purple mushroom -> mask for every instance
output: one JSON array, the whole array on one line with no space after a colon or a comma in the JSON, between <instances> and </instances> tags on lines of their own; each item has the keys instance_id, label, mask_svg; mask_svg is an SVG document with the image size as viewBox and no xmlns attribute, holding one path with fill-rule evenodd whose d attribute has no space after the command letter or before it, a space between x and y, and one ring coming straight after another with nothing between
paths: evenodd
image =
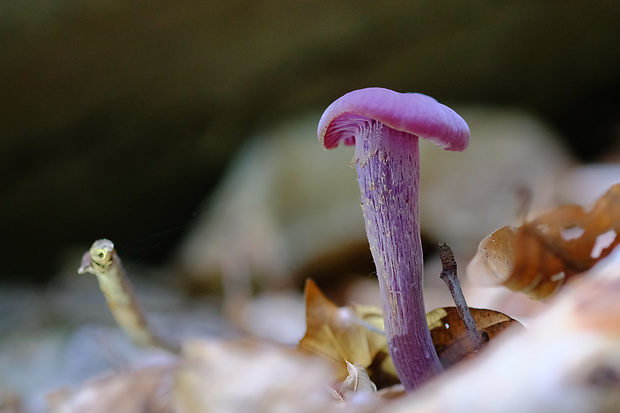
<instances>
[{"instance_id":1,"label":"purple mushroom","mask_svg":"<svg viewBox=\"0 0 620 413\"><path fill-rule=\"evenodd\" d=\"M411 93L404 94L381 88L367 88L348 93L335 101L324 112L318 126L318 137L325 148L332 149L342 142L347 145L355 145L354 163L356 167L366 230L379 281L384 311L385 331L390 353L398 375L407 392L417 388L442 370L432 342L425 315L422 274L423 254L421 245L418 200L419 176L419 137L429 140L445 150L462 151L468 146L469 129L465 121L454 111L426 95Z\"/></svg>"}]
</instances>

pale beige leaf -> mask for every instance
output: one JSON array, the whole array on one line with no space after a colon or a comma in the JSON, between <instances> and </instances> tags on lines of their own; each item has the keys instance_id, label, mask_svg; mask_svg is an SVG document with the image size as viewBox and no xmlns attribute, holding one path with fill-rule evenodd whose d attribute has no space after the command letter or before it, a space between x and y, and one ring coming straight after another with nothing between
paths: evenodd
<instances>
[{"instance_id":1,"label":"pale beige leaf","mask_svg":"<svg viewBox=\"0 0 620 413\"><path fill-rule=\"evenodd\" d=\"M347 400L357 394L375 394L377 390L376 385L371 381L365 368L359 364L353 364L347 361L348 376L341 386L340 390L340 394L343 400Z\"/></svg>"},{"instance_id":2,"label":"pale beige leaf","mask_svg":"<svg viewBox=\"0 0 620 413\"><path fill-rule=\"evenodd\" d=\"M160 413L170 412L174 401L172 380L176 366L175 362L161 365L151 366L117 374L88 382L74 389L62 389L48 395L49 413L55 413L133 413L137 412Z\"/></svg>"},{"instance_id":3,"label":"pale beige leaf","mask_svg":"<svg viewBox=\"0 0 620 413\"><path fill-rule=\"evenodd\" d=\"M195 339L185 343L181 354L182 362L177 374L175 387L178 403L176 413L221 412L265 413L279 412L314 413L325 412L334 402L326 388L333 379L334 373L328 363L313 355L309 355L294 349L286 349L257 342L243 341L208 341Z\"/></svg>"}]
</instances>

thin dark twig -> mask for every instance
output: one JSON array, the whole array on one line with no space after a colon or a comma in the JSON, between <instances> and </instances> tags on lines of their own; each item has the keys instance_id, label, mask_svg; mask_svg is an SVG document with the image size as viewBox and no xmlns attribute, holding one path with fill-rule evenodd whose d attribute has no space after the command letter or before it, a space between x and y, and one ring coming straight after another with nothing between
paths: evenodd
<instances>
[{"instance_id":1,"label":"thin dark twig","mask_svg":"<svg viewBox=\"0 0 620 413\"><path fill-rule=\"evenodd\" d=\"M446 284L449 289L458 312L463 322L468 336L473 345L474 351L477 352L489 339L487 334L478 330L463 293L457 275L457 265L452 251L446 243L441 243L439 246L440 259L442 263L442 269L440 277Z\"/></svg>"}]
</instances>

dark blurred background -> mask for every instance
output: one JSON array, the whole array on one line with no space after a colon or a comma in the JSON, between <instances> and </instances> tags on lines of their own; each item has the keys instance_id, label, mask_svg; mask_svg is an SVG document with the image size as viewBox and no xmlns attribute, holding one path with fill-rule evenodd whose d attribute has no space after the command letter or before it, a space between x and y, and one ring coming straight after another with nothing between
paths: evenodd
<instances>
[{"instance_id":1,"label":"dark blurred background","mask_svg":"<svg viewBox=\"0 0 620 413\"><path fill-rule=\"evenodd\" d=\"M46 1L0 1L0 246L3 257L0 277L13 282L44 282L62 265L63 252L71 248L87 249L95 238L107 237L123 248L123 258L156 264L166 261L193 221L199 206L215 186L237 148L259 127L298 113L322 109L346 91L373 85L426 93L445 103L478 103L525 108L545 118L564 138L576 158L587 161L600 158L613 148L620 133L620 109L617 98L620 90L620 3L612 1L468 0L453 2L423 0L393 1L228 0L224 2L186 0L145 2L69 0Z\"/></svg>"}]
</instances>

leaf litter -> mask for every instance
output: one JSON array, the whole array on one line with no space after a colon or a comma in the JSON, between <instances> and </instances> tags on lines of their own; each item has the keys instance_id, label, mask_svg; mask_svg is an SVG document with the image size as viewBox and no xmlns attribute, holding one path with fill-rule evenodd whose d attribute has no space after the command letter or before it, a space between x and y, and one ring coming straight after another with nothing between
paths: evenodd
<instances>
[{"instance_id":1,"label":"leaf litter","mask_svg":"<svg viewBox=\"0 0 620 413\"><path fill-rule=\"evenodd\" d=\"M307 332L299 346L303 351L262 343L255 340L238 341L190 339L182 341L182 351L166 363L137 368L94 380L71 390L61 389L48 397L50 412L113 411L117 412L284 411L309 412L353 411L360 413L380 410L388 413L431 412L496 411L498 407L507 412L596 412L617 411L620 382L619 329L617 321L620 316L620 269L616 263L607 266L603 274L591 268L609 254L618 243L620 186L613 186L587 214L578 206L565 206L514 229L499 231L483 242L481 249L469 269L482 265L491 277L517 278L505 283L508 287L527 282L521 290L537 297L547 298L557 293L566 280L580 274L584 276L551 301L547 311L534 321L530 330L510 328L510 334L502 334L507 328L518 324L507 316L490 310L470 309L477 328L490 336L489 348L472 362L473 347L456 308L448 307L432 311L426 316L434 343L447 372L420 391L406 397L395 385L377 392L373 375L390 373L390 360L384 336L381 311L374 307L352 305L338 308L310 281L306 284ZM391 391L396 400L392 403L373 396ZM346 402L344 410L333 406L334 395ZM346 404L360 396L372 396L363 404ZM556 276L559 267L564 277Z\"/></svg>"},{"instance_id":2,"label":"leaf litter","mask_svg":"<svg viewBox=\"0 0 620 413\"><path fill-rule=\"evenodd\" d=\"M558 208L518 227L506 226L489 235L480 243L477 254L468 266L467 274L481 284L494 285L502 285L512 290L522 292L533 299L542 300L550 298L567 282L590 269L603 258L607 257L620 241L620 184L616 184L609 189L595 204L589 212L585 212L580 205L565 205Z\"/></svg>"},{"instance_id":3,"label":"leaf litter","mask_svg":"<svg viewBox=\"0 0 620 413\"><path fill-rule=\"evenodd\" d=\"M375 307L351 305L344 307L339 307L324 296L312 280L306 282L307 329L306 334L299 344L300 348L318 354L334 363L337 369L339 379L343 380L350 374L349 367L350 362L366 369L371 380L376 383L379 389L399 382L389 355L387 341L383 333L383 319L381 310ZM460 361L474 356L475 351L456 307L444 307L429 312L426 317L436 351L444 368L448 368ZM470 308L477 328L488 334L490 341L496 338L506 329L516 325L522 327L519 322L502 313L491 310Z\"/></svg>"}]
</instances>

